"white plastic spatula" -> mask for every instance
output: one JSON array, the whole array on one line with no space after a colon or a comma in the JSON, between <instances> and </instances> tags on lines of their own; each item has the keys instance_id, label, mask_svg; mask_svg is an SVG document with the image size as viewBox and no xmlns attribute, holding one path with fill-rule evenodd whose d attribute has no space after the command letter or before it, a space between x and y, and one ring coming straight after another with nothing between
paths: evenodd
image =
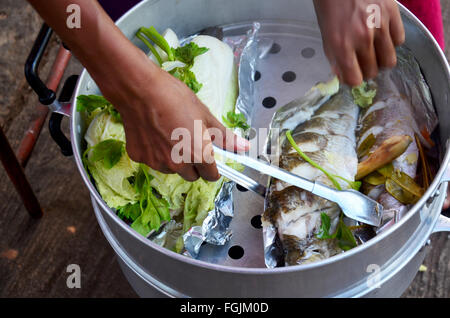
<instances>
[{"instance_id":1,"label":"white plastic spatula","mask_svg":"<svg viewBox=\"0 0 450 318\"><path fill-rule=\"evenodd\" d=\"M215 153L227 158L233 160L253 169L277 179L293 185L333 202L339 205L345 215L350 218L364 223L379 227L383 213L383 209L382 205L365 195L355 190L337 190L329 187L317 182L313 182L267 163L247 156L233 153L226 151L213 145ZM218 169L220 174L248 189L265 197L266 188L257 182L245 175L229 167L223 163L216 161Z\"/></svg>"}]
</instances>

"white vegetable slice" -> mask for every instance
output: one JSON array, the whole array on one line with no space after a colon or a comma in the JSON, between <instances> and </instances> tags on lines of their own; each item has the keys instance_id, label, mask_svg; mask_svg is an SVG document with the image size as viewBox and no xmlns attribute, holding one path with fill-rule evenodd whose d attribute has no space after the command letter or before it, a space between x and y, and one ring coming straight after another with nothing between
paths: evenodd
<instances>
[{"instance_id":1,"label":"white vegetable slice","mask_svg":"<svg viewBox=\"0 0 450 318\"><path fill-rule=\"evenodd\" d=\"M227 112L234 110L235 105L238 94L238 89L237 72L234 63L234 56L232 50L228 45L214 37L204 35L200 35L191 40L200 47L207 47L209 50L205 53L196 57L191 71L195 74L197 81L203 85L197 94L200 100L209 108L212 113L218 120L222 121L222 116L226 116Z\"/></svg>"}]
</instances>

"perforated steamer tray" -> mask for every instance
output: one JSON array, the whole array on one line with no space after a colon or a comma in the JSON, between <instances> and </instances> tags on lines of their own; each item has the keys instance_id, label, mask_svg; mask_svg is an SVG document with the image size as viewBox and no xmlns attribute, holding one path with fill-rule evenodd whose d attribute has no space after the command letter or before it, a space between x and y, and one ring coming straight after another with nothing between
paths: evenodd
<instances>
[{"instance_id":1,"label":"perforated steamer tray","mask_svg":"<svg viewBox=\"0 0 450 318\"><path fill-rule=\"evenodd\" d=\"M266 133L257 134L260 128L268 128L274 113L281 107L291 101L303 95L318 82L330 79L331 70L323 51L321 36L316 26L304 24L284 22L259 21L261 25L258 37L262 54L255 68L255 89L253 110L251 116L251 122L252 128L250 134L251 148L257 147L260 154L264 148ZM262 229L260 223L260 216L264 210L264 199L256 194L237 186L233 191L234 205L234 216L231 224L232 236L229 242L223 246L217 246L206 244L202 246L198 259L211 263L237 267L246 267L257 268L265 267ZM225 37L245 34L252 27L251 23L225 25L223 29ZM246 168L245 173L264 185L268 183L268 177ZM266 54L264 54L264 46L267 46Z\"/></svg>"}]
</instances>

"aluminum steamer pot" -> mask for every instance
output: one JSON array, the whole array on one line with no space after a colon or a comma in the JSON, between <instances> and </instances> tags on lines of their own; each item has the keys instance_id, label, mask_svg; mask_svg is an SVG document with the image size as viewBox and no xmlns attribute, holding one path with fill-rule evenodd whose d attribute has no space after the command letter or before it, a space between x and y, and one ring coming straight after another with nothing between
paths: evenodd
<instances>
[{"instance_id":1,"label":"aluminum steamer pot","mask_svg":"<svg viewBox=\"0 0 450 318\"><path fill-rule=\"evenodd\" d=\"M199 259L192 259L160 247L132 230L102 200L83 167L81 156L85 142L83 138L86 127L80 115L66 104L53 106L58 113L63 113L71 117L71 144L76 163L84 181L90 191L94 210L102 231L116 253L123 272L139 296L201 297L399 297L412 281L428 250L427 241L432 233L449 230L449 220L440 215L447 191L447 183L450 179L450 124L450 113L448 106L450 91L450 75L449 66L443 53L426 28L406 8L400 7L406 31L406 46L410 48L418 61L430 88L441 125L439 129L443 156L440 168L432 184L425 194L403 219L385 232L364 244L344 253L316 263L282 268L268 269L264 267L262 231L251 226L250 218L263 212L263 201L251 192L234 192L235 216L231 226L233 233L231 241L224 247L203 246ZM146 0L134 7L117 22L118 27L137 45L143 48L133 36L139 27L153 25L160 30L170 27L182 38L211 26L225 25L224 32L229 35L243 34L253 20L261 22L260 36L274 38L281 46L279 64L265 71L262 76L277 78L285 71L283 62L290 59L282 54L284 49L297 42L307 47L307 51L290 47L292 55L298 54L298 63L291 61L291 66L298 64L296 86L287 89L298 97L318 80L317 74L325 74L330 71L321 46L320 34L311 0L182 0ZM98 87L84 70L78 81L73 99L82 94L99 94ZM267 84L259 87L256 105L269 91L275 94L279 87ZM259 127L267 126L271 116L267 114L260 120L251 120ZM245 254L238 259L229 251L237 245ZM311 52L316 52L316 58L301 62L300 57L311 57ZM288 101L284 94L278 98L278 106Z\"/></svg>"}]
</instances>

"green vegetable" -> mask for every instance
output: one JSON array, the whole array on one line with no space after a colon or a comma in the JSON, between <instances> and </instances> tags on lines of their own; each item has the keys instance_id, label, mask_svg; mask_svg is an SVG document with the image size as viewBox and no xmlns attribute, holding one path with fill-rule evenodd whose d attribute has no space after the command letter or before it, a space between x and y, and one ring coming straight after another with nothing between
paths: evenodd
<instances>
[{"instance_id":1,"label":"green vegetable","mask_svg":"<svg viewBox=\"0 0 450 318\"><path fill-rule=\"evenodd\" d=\"M286 136L288 140L292 146L304 160L314 167L323 172L338 190L342 190L341 185L337 182L336 178L319 165L309 158L306 154L302 152L295 142L292 136L291 131L286 131Z\"/></svg>"},{"instance_id":2,"label":"green vegetable","mask_svg":"<svg viewBox=\"0 0 450 318\"><path fill-rule=\"evenodd\" d=\"M152 25L148 28L142 27L138 30L137 34L145 35L146 37L152 41L168 55L168 59L169 61L173 61L175 60L174 55L172 49L169 45L165 38L157 32L157 31ZM149 47L152 51L152 53L156 55L154 51ZM147 43L146 44L148 47Z\"/></svg>"},{"instance_id":3,"label":"green vegetable","mask_svg":"<svg viewBox=\"0 0 450 318\"><path fill-rule=\"evenodd\" d=\"M184 47L179 47L175 49L172 48L173 56L174 54L175 59L182 62L186 64L190 67L194 64L194 58L207 52L209 49L205 47L199 47L196 43L192 42L190 42L190 43L183 46Z\"/></svg>"},{"instance_id":4,"label":"green vegetable","mask_svg":"<svg viewBox=\"0 0 450 318\"><path fill-rule=\"evenodd\" d=\"M157 32L153 25L149 28L141 27L135 35L147 45L161 66L165 62L158 52L158 48L155 48L147 39L147 38L154 42L167 56L168 61L172 62L176 60L182 62L186 65L182 67L177 67L170 71L169 73L183 82L195 93L199 92L203 85L197 81L195 74L190 70L194 63L194 58L205 53L210 49L203 47L199 47L196 43L192 42L182 47L172 48L170 46L164 37Z\"/></svg>"},{"instance_id":5,"label":"green vegetable","mask_svg":"<svg viewBox=\"0 0 450 318\"><path fill-rule=\"evenodd\" d=\"M374 97L376 96L376 89L371 89L366 81L361 84L362 85L352 88L352 93L355 103L359 106L363 108L366 108L372 105Z\"/></svg>"},{"instance_id":6,"label":"green vegetable","mask_svg":"<svg viewBox=\"0 0 450 318\"><path fill-rule=\"evenodd\" d=\"M158 230L161 225L161 221L167 221L171 220L168 202L163 198L158 198L154 193L152 185L151 187L152 176L148 174L146 166L141 164L139 169L134 178L134 187L139 196L139 201L131 206L129 205L124 208L119 209L118 212L119 216L134 220L131 226L142 235L146 236L152 230Z\"/></svg>"},{"instance_id":7,"label":"green vegetable","mask_svg":"<svg viewBox=\"0 0 450 318\"><path fill-rule=\"evenodd\" d=\"M128 203L127 205L117 208L116 211L119 217L123 219L128 219L132 221L134 221L139 217L141 213L140 206L139 202L137 202L133 204L132 203Z\"/></svg>"},{"instance_id":8,"label":"green vegetable","mask_svg":"<svg viewBox=\"0 0 450 318\"><path fill-rule=\"evenodd\" d=\"M201 179L194 182L186 181L176 174L164 174L131 160L125 150L125 134L122 122L117 120L115 116L120 116L110 103L101 96L93 96L81 97L79 110L88 113L91 121L85 135L87 149L83 157L84 164L94 180L101 196L110 207L115 209L119 217L132 222L131 227L146 237L152 230L157 230L164 222L174 218L171 222L179 226L176 243L172 247L181 253L183 246L182 234L194 225L201 225L210 210L214 210L214 201L225 180L223 177L218 182L208 182ZM143 28L138 31L137 36L149 47L153 54L152 58L157 59L164 69L187 84L219 120L229 112L234 110L238 94L237 70L234 65L234 56L229 46L217 39L207 36L199 36L186 46L179 48L178 39L171 29L165 32L164 38L158 34L154 28ZM238 125L244 124L238 116L232 120ZM237 169L243 168L232 162L226 163ZM122 149L120 157L118 149Z\"/></svg>"},{"instance_id":9,"label":"green vegetable","mask_svg":"<svg viewBox=\"0 0 450 318\"><path fill-rule=\"evenodd\" d=\"M89 113L95 112L94 111L99 108L102 109L111 105L111 103L102 96L94 95L81 95L77 97L77 111L80 112L85 111Z\"/></svg>"},{"instance_id":10,"label":"green vegetable","mask_svg":"<svg viewBox=\"0 0 450 318\"><path fill-rule=\"evenodd\" d=\"M375 144L376 140L376 139L372 132L360 145L357 150L358 157L361 158L367 155L374 144Z\"/></svg>"},{"instance_id":11,"label":"green vegetable","mask_svg":"<svg viewBox=\"0 0 450 318\"><path fill-rule=\"evenodd\" d=\"M83 157L83 163L95 181L98 191L107 204L112 208L118 209L125 206L130 203L135 203L138 199L137 194L131 182L130 182L139 169L139 164L134 162L130 159L124 150L119 160L112 168L107 169L102 161L93 161L90 159L92 155L92 149L98 144L105 140L112 139L125 143L125 134L122 122L118 122L105 110L97 113L91 122L84 136L88 146Z\"/></svg>"},{"instance_id":12,"label":"green vegetable","mask_svg":"<svg viewBox=\"0 0 450 318\"><path fill-rule=\"evenodd\" d=\"M332 175L333 177L338 178L344 181L349 184L350 187L355 190L358 191L360 190L362 183L361 181L354 181L348 180L344 178L337 175Z\"/></svg>"},{"instance_id":13,"label":"green vegetable","mask_svg":"<svg viewBox=\"0 0 450 318\"><path fill-rule=\"evenodd\" d=\"M339 247L345 251L349 250L357 246L357 244L353 234L347 225L344 223L343 218L343 214L341 213L340 219L338 225L337 230L335 234L335 238L339 241L338 242Z\"/></svg>"},{"instance_id":14,"label":"green vegetable","mask_svg":"<svg viewBox=\"0 0 450 318\"><path fill-rule=\"evenodd\" d=\"M389 163L376 171L385 177L385 186L388 193L400 202L404 204L412 204L417 202L422 196L425 190L417 184L414 179L409 176L403 172L394 170L393 164Z\"/></svg>"},{"instance_id":15,"label":"green vegetable","mask_svg":"<svg viewBox=\"0 0 450 318\"><path fill-rule=\"evenodd\" d=\"M110 169L116 165L119 161L124 151L124 142L112 139L108 139L103 141L92 147L92 153L90 157L90 161L94 162L102 160L104 165L106 169Z\"/></svg>"},{"instance_id":16,"label":"green vegetable","mask_svg":"<svg viewBox=\"0 0 450 318\"><path fill-rule=\"evenodd\" d=\"M375 171L370 174L366 176L363 180L365 182L371 185L376 186L380 185L385 183L386 179L386 177L376 171Z\"/></svg>"},{"instance_id":17,"label":"green vegetable","mask_svg":"<svg viewBox=\"0 0 450 318\"><path fill-rule=\"evenodd\" d=\"M385 184L386 191L393 197L397 200L403 204L413 204L417 202L417 201L421 198L416 196L410 192L401 187L401 186L391 179L387 177Z\"/></svg>"},{"instance_id":18,"label":"green vegetable","mask_svg":"<svg viewBox=\"0 0 450 318\"><path fill-rule=\"evenodd\" d=\"M111 116L117 121L121 121L120 114L116 111L111 103L102 96L96 95L81 95L77 97L77 112L85 112L89 115L91 115L98 110L102 110L106 109Z\"/></svg>"},{"instance_id":19,"label":"green vegetable","mask_svg":"<svg viewBox=\"0 0 450 318\"><path fill-rule=\"evenodd\" d=\"M185 67L183 68L176 68L170 72L169 73L183 82L195 93L197 93L201 89L203 85L198 82L194 73L187 68Z\"/></svg>"},{"instance_id":20,"label":"green vegetable","mask_svg":"<svg viewBox=\"0 0 450 318\"><path fill-rule=\"evenodd\" d=\"M334 234L330 235L331 220L329 216L324 212L322 212L321 215L322 224L321 225L320 230L316 236L317 238L322 239L336 239L338 243L339 247L345 251L349 250L352 248L357 246L357 244L353 234L348 226L344 223L343 219L343 215L341 212L338 225Z\"/></svg>"},{"instance_id":21,"label":"green vegetable","mask_svg":"<svg viewBox=\"0 0 450 318\"><path fill-rule=\"evenodd\" d=\"M242 113L236 113L233 111L229 111L231 112L228 112L226 117L222 115L222 119L225 125L229 128L240 128L244 130L245 131L249 129L250 127L247 123L247 119L246 119L244 114Z\"/></svg>"},{"instance_id":22,"label":"green vegetable","mask_svg":"<svg viewBox=\"0 0 450 318\"><path fill-rule=\"evenodd\" d=\"M146 39L141 29L140 28L136 34L136 37L140 39L150 50L152 53L156 58L160 66L161 64L162 66L163 61L160 55L153 45Z\"/></svg>"},{"instance_id":23,"label":"green vegetable","mask_svg":"<svg viewBox=\"0 0 450 318\"><path fill-rule=\"evenodd\" d=\"M331 239L334 237L328 232L330 231L331 223L330 217L324 212L321 212L321 226L319 231L317 234L317 238L322 239Z\"/></svg>"}]
</instances>

